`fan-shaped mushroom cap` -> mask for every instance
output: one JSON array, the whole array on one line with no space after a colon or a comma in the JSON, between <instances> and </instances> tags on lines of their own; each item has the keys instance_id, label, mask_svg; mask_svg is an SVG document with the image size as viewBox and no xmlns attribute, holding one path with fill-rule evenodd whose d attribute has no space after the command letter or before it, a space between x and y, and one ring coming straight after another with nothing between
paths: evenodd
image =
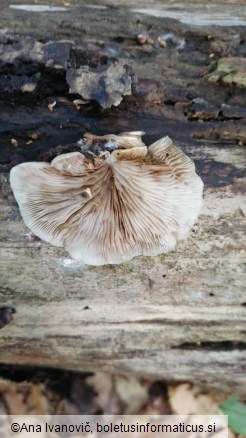
<instances>
[{"instance_id":1,"label":"fan-shaped mushroom cap","mask_svg":"<svg viewBox=\"0 0 246 438\"><path fill-rule=\"evenodd\" d=\"M169 137L164 137L147 148L141 140L142 132L98 137L87 134L81 145L81 151L89 142L89 150L93 151L93 144L101 147L87 159L86 153L74 152L58 156L50 163L37 162L20 164L11 170L10 178L11 186L26 225L40 238L57 246L63 246L73 258L92 265L113 264L125 262L138 255L155 255L168 252L174 248L177 240L185 238L198 216L202 202L203 183L196 173L193 162L178 148L174 146ZM108 142L115 142L113 147L107 148Z\"/></svg>"}]
</instances>

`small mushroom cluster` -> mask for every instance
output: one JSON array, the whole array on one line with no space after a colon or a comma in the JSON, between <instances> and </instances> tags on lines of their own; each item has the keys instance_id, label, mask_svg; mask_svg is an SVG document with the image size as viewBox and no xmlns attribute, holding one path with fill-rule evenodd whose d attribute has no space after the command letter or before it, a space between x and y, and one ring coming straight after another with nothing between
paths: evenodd
<instances>
[{"instance_id":1,"label":"small mushroom cluster","mask_svg":"<svg viewBox=\"0 0 246 438\"><path fill-rule=\"evenodd\" d=\"M128 132L118 135L107 135L99 137L88 133L79 143L81 152L66 153L53 159L51 163L41 162L31 162L18 165L11 170L10 183L25 223L40 238L56 246L64 247L73 258L92 265L116 264L126 262L138 255L153 256L173 250L177 241L186 237L197 218L202 204L203 183L195 171L194 162L174 145L169 137L164 137L148 147L142 141L143 132Z\"/></svg>"}]
</instances>

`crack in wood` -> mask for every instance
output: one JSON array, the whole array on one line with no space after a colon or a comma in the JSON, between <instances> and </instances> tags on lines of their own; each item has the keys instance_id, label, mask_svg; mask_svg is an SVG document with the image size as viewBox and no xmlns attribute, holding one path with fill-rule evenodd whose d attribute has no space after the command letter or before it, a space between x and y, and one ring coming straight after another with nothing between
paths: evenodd
<instances>
[{"instance_id":1,"label":"crack in wood","mask_svg":"<svg viewBox=\"0 0 246 438\"><path fill-rule=\"evenodd\" d=\"M214 351L218 352L227 351L235 351L233 350L245 351L246 349L246 342L240 341L229 340L227 341L200 341L196 343L197 342L185 342L181 344L170 347L173 349L186 350L191 350Z\"/></svg>"}]
</instances>

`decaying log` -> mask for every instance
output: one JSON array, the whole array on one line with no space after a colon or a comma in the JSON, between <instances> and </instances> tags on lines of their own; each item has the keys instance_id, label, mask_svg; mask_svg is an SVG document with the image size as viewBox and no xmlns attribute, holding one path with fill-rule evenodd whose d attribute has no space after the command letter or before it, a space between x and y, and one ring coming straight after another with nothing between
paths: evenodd
<instances>
[{"instance_id":1,"label":"decaying log","mask_svg":"<svg viewBox=\"0 0 246 438\"><path fill-rule=\"evenodd\" d=\"M170 19L150 17L144 14L129 13L127 9L106 7L100 11L100 21L94 10L81 6L74 10L46 17L45 23L50 36L43 39L33 34L29 36L11 33L11 19L9 23L10 33L1 35L0 108L1 151L0 156L1 175L0 210L0 306L12 309L16 310L12 321L0 330L0 363L38 365L88 371L99 370L174 380L188 380L230 392L240 397L245 393L246 374L245 215L245 107L245 86L240 60L246 32L244 27L195 27ZM176 250L168 254L150 258L139 257L126 264L97 267L83 266L69 258L65 252L38 240L24 225L9 186L8 173L12 166L23 161L50 159L55 151L79 140L86 131L96 134L116 133L126 130L146 130L144 141L148 144L167 134L195 161L197 171L205 183L204 204L201 215L188 240L179 243ZM70 94L66 77L72 47L87 64L94 58L96 70L103 58L111 65L120 65L121 73L131 81L131 95L126 81L126 95L118 106L102 109L103 102L90 96L83 97L90 102L81 105L78 94ZM43 48L39 59L30 58L30 50L24 55L26 37L32 46ZM222 71L221 65L230 67L232 58L237 58L238 75ZM21 51L11 61L7 55L10 45ZM30 33L35 30L37 16L28 15ZM71 78L81 68L81 63L69 66ZM63 49L58 58L51 62L57 52L51 51L52 45ZM14 17L18 21L23 11L16 11ZM55 22L57 35L51 33ZM137 37L141 32L147 39Z\"/></svg>"}]
</instances>

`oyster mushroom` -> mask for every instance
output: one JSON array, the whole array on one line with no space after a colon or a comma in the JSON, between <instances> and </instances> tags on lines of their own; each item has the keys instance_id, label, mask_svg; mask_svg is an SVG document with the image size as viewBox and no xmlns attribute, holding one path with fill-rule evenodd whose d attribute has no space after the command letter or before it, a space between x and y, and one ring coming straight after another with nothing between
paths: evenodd
<instances>
[{"instance_id":1,"label":"oyster mushroom","mask_svg":"<svg viewBox=\"0 0 246 438\"><path fill-rule=\"evenodd\" d=\"M40 238L56 246L64 247L72 257L89 265L117 264L127 261L138 255L153 256L173 250L177 241L186 237L198 216L202 202L203 183L195 171L194 163L179 148L175 147L169 137L164 137L148 147L142 141L143 132L130 132L117 135L108 135L100 137L88 134L79 142L80 152L65 153L54 158L51 163L39 162L24 163L16 166L11 170L10 183L25 223Z\"/></svg>"}]
</instances>

